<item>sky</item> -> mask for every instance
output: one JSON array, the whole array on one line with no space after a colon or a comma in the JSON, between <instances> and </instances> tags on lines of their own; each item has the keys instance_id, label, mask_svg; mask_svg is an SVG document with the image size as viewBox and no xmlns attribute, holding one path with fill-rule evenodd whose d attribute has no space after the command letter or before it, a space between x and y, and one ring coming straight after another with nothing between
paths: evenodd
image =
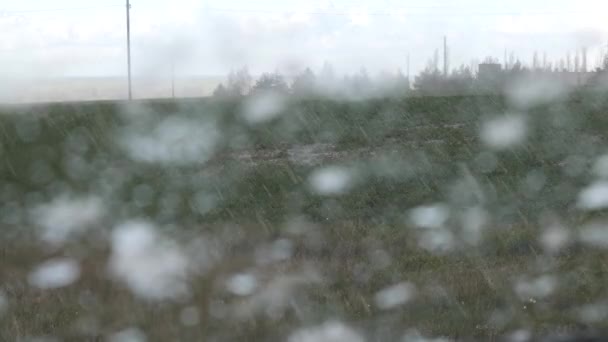
<instances>
[{"instance_id":1,"label":"sky","mask_svg":"<svg viewBox=\"0 0 608 342\"><path fill-rule=\"evenodd\" d=\"M276 70L286 73L294 73L308 66L318 71L326 60L340 73L353 73L364 67L371 73L401 69L406 73L408 53L411 57L412 74L422 69L437 48L441 48L443 36L447 36L450 49L450 66L454 67L490 56L503 60L505 50L512 51L526 63L530 63L535 50L551 59L559 59L583 47L590 49L589 65L593 65L608 45L608 23L605 19L608 3L604 0L513 0L508 2L469 0L309 0L305 1L271 0L131 0L133 68L136 76L149 75L157 76L170 75L173 69L179 76L202 75L224 75L232 69L247 66L255 74ZM13 77L118 76L126 71L125 0L0 0L0 73Z\"/></svg>"}]
</instances>

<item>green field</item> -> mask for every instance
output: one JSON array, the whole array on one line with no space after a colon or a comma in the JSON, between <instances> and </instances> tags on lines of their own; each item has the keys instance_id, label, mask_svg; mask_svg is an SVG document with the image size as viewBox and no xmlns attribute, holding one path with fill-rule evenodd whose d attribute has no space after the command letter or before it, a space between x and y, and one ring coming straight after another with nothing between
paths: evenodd
<instances>
[{"instance_id":1,"label":"green field","mask_svg":"<svg viewBox=\"0 0 608 342\"><path fill-rule=\"evenodd\" d=\"M128 327L137 327L152 341L261 341L286 340L294 331L333 320L344 322L370 341L396 341L413 329L426 336L490 341L520 330L541 336L558 332L589 332L607 329L608 250L584 243L589 222L602 223L603 211L585 211L577 207L580 191L598 179L591 170L598 158L607 152L608 97L579 93L529 108L515 108L503 97L448 97L338 101L323 99L290 99L265 122L248 122L246 101L215 99L126 103L91 103L3 107L0 119L0 229L0 289L8 301L6 312L0 315L0 341L20 341L30 337L53 336L65 341L100 340ZM203 237L210 256L204 271L188 273L189 298L147 303L107 273L112 228L133 219L147 220L186 250ZM78 198L93 196L101 200L106 212L85 232L54 248L43 241L31 210L63 197ZM63 256L79 261L82 273L76 283L60 289L40 290L28 284L28 274L44 260ZM480 139L483 123L506 114L517 114L526 119L527 136L519 145L499 151L489 149ZM377 292L405 281L416 289L405 304L389 308L378 305ZM226 292L225 278L244 272L256 274L260 284L256 293L241 297ZM337 172L349 181L336 192L322 194L313 187L315 174ZM417 227L412 209L431 206L424 219L436 220L442 213L447 216L435 227ZM560 248L549 250L543 238L556 226L566 237ZM286 243L290 246L288 256L261 263L260 255ZM179 315L186 307L196 307L199 313L198 324L184 324ZM280 291L276 296L264 297L264 290ZM329 177L329 184L343 180Z\"/></svg>"}]
</instances>

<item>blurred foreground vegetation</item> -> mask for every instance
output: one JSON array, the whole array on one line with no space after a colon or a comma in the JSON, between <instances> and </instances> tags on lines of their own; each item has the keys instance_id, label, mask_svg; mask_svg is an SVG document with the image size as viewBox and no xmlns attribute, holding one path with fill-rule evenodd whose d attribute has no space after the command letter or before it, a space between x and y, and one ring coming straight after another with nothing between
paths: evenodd
<instances>
[{"instance_id":1,"label":"blurred foreground vegetation","mask_svg":"<svg viewBox=\"0 0 608 342\"><path fill-rule=\"evenodd\" d=\"M144 332L150 341L284 340L297 329L337 319L354 328L369 341L394 341L415 330L425 336L489 340L523 330L537 336L562 332L603 331L608 314L606 250L583 243L579 230L590 222L602 222L603 212L582 210L577 205L581 190L596 180L592 165L606 152L608 97L578 93L545 102L522 105L497 96L396 98L359 101L316 99L283 100L269 112L251 113L252 99L217 99L116 103L112 102L4 107L0 119L0 226L0 286L9 303L3 316L0 312L0 340L17 341L40 336L57 337L64 341L101 340L131 326ZM142 300L108 276L107 262L111 247L108 235L117 224L136 218L151 222L163 233L184 246L202 236L219 251L209 268L190 278L191 293L189 298L158 303ZM31 210L62 197L76 198L98 196L108 211L89 234L80 234L59 247L49 247L41 238ZM243 317L237 313L247 298L230 298L222 285L228 275L253 271L270 286L280 276L315 273L289 290L282 310L270 310L276 301L262 302ZM83 271L76 283L61 289L42 291L28 285L28 273L44 260L61 256L78 260ZM521 144L500 150L488 148L480 139L483 122L507 115L524 117L527 134ZM374 299L378 291L404 281L416 287L415 296L403 306L386 309L378 306ZM326 170L349 176L347 184L336 192L320 193L310 184L316 173ZM417 227L412 208L446 208L448 215L438 227ZM284 240L291 245L289 257L260 264L259 253ZM543 237L556 226L568 237L558 248L549 248ZM201 314L196 324L184 324L180 312L192 306ZM534 285L537 279L551 279L556 285L546 292Z\"/></svg>"}]
</instances>

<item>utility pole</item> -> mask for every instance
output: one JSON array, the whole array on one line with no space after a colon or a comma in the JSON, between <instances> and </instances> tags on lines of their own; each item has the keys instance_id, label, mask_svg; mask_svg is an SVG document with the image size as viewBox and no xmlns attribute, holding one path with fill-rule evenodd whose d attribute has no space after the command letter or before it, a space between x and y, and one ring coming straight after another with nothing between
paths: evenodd
<instances>
[{"instance_id":1,"label":"utility pole","mask_svg":"<svg viewBox=\"0 0 608 342\"><path fill-rule=\"evenodd\" d=\"M175 99L175 61L173 58L172 63L172 98Z\"/></svg>"},{"instance_id":2,"label":"utility pole","mask_svg":"<svg viewBox=\"0 0 608 342\"><path fill-rule=\"evenodd\" d=\"M448 53L447 40L447 36L444 36L444 77L448 78Z\"/></svg>"},{"instance_id":3,"label":"utility pole","mask_svg":"<svg viewBox=\"0 0 608 342\"><path fill-rule=\"evenodd\" d=\"M586 73L588 71L587 64L587 48L585 47L583 47L582 52L582 71Z\"/></svg>"},{"instance_id":4,"label":"utility pole","mask_svg":"<svg viewBox=\"0 0 608 342\"><path fill-rule=\"evenodd\" d=\"M410 79L410 55L408 52L407 59L407 73L408 83Z\"/></svg>"},{"instance_id":5,"label":"utility pole","mask_svg":"<svg viewBox=\"0 0 608 342\"><path fill-rule=\"evenodd\" d=\"M131 9L130 0L126 0L126 5L127 27L127 46L128 80L128 99L132 101L132 83L131 62L131 39L130 16L130 11Z\"/></svg>"}]
</instances>

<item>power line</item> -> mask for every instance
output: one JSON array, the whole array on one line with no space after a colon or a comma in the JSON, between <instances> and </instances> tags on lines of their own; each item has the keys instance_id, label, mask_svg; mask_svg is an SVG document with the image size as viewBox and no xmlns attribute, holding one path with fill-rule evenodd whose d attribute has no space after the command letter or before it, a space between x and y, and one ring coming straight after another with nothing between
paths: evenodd
<instances>
[{"instance_id":1,"label":"power line","mask_svg":"<svg viewBox=\"0 0 608 342\"><path fill-rule=\"evenodd\" d=\"M592 11L539 11L535 12L515 11L507 11L485 12L481 11L475 12L460 11L446 12L411 12L412 9L452 9L444 7L417 7L397 8L389 12L363 11L358 10L346 11L305 11L289 10L281 11L277 10L255 9L222 8L212 7L204 7L208 11L214 12L237 13L266 14L278 15L297 14L331 16L347 16L359 14L363 14L369 16L390 17L397 16L462 16L540 16L579 15L583 15L595 12Z\"/></svg>"},{"instance_id":2,"label":"power line","mask_svg":"<svg viewBox=\"0 0 608 342\"><path fill-rule=\"evenodd\" d=\"M100 9L117 8L123 6L117 5L108 5L106 6L97 6L81 7L59 8L38 9L26 10L0 10L0 16L3 16L19 14L24 14L33 13L31 14L39 13L56 12L79 11L96 10Z\"/></svg>"}]
</instances>

